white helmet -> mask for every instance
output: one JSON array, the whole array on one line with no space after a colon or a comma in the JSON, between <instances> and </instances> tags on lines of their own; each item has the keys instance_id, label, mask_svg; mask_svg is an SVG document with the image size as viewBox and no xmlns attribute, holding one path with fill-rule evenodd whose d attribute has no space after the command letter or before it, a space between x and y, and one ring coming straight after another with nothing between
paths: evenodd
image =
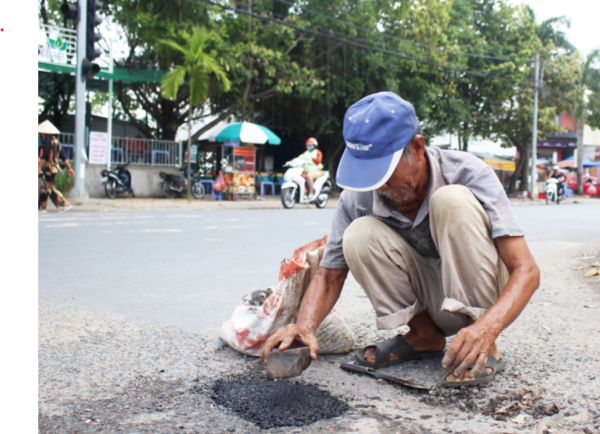
<instances>
[{"instance_id":1,"label":"white helmet","mask_svg":"<svg viewBox=\"0 0 600 434\"><path fill-rule=\"evenodd\" d=\"M558 165L555 165L551 168L556 171L560 170L559 169L559 166Z\"/></svg>"}]
</instances>

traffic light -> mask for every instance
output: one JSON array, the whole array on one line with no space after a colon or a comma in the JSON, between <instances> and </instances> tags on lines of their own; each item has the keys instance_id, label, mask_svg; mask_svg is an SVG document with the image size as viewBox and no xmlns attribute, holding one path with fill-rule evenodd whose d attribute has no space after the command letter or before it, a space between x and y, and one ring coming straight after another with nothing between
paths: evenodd
<instances>
[{"instance_id":1,"label":"traffic light","mask_svg":"<svg viewBox=\"0 0 600 434\"><path fill-rule=\"evenodd\" d=\"M97 11L103 7L103 5L100 1L94 0L87 0L86 52L86 56L82 63L83 77L87 79L91 78L101 70L99 66L92 61L101 55L101 51L95 48L95 44L102 39L101 33L95 33L95 29L103 20L96 15Z\"/></svg>"},{"instance_id":2,"label":"traffic light","mask_svg":"<svg viewBox=\"0 0 600 434\"><path fill-rule=\"evenodd\" d=\"M73 20L77 24L79 20L79 14L78 7L77 3L69 3L65 1L60 8L60 9L63 14L65 22L66 27L66 20Z\"/></svg>"}]
</instances>

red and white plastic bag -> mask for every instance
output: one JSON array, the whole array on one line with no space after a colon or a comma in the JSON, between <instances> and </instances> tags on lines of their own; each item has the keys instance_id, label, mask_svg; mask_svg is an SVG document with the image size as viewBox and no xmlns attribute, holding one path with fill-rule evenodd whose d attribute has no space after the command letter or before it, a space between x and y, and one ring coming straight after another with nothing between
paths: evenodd
<instances>
[{"instance_id":1,"label":"red and white plastic bag","mask_svg":"<svg viewBox=\"0 0 600 434\"><path fill-rule=\"evenodd\" d=\"M220 330L221 337L225 342L238 351L251 356L258 356L266 340L280 328L296 321L302 298L321 261L327 237L314 241L296 250L292 258L283 261L280 270L278 285L274 288L270 287L266 289L254 291L244 296L235 309L231 318L222 324ZM354 335L337 311L333 309L315 332L319 342L319 354L338 354L350 351L355 342Z\"/></svg>"}]
</instances>

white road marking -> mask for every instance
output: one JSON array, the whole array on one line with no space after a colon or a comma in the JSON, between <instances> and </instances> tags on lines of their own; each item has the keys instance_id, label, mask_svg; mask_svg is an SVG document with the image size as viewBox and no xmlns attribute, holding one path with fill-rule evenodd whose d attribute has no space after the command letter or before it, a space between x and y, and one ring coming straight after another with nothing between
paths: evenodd
<instances>
[{"instance_id":1,"label":"white road marking","mask_svg":"<svg viewBox=\"0 0 600 434\"><path fill-rule=\"evenodd\" d=\"M204 229L211 230L220 228L217 226L211 226L209 227L204 227Z\"/></svg>"},{"instance_id":2,"label":"white road marking","mask_svg":"<svg viewBox=\"0 0 600 434\"><path fill-rule=\"evenodd\" d=\"M306 222L305 225L318 225L318 223L312 222Z\"/></svg>"},{"instance_id":3,"label":"white road marking","mask_svg":"<svg viewBox=\"0 0 600 434\"><path fill-rule=\"evenodd\" d=\"M64 224L46 225L47 228L64 227L77 227L80 225L77 223L66 223Z\"/></svg>"},{"instance_id":4,"label":"white road marking","mask_svg":"<svg viewBox=\"0 0 600 434\"><path fill-rule=\"evenodd\" d=\"M167 218L201 218L204 216L198 215L169 215L171 216L167 216Z\"/></svg>"},{"instance_id":5,"label":"white road marking","mask_svg":"<svg viewBox=\"0 0 600 434\"><path fill-rule=\"evenodd\" d=\"M223 219L226 221L239 221L239 219Z\"/></svg>"},{"instance_id":6,"label":"white road marking","mask_svg":"<svg viewBox=\"0 0 600 434\"><path fill-rule=\"evenodd\" d=\"M115 231L100 231L100 233L115 233Z\"/></svg>"},{"instance_id":7,"label":"white road marking","mask_svg":"<svg viewBox=\"0 0 600 434\"><path fill-rule=\"evenodd\" d=\"M210 241L208 242L217 241L215 242L223 241L223 239L205 239L205 241Z\"/></svg>"},{"instance_id":8,"label":"white road marking","mask_svg":"<svg viewBox=\"0 0 600 434\"><path fill-rule=\"evenodd\" d=\"M181 229L146 229L146 230L139 231L143 233L154 232L183 232L183 230Z\"/></svg>"}]
</instances>

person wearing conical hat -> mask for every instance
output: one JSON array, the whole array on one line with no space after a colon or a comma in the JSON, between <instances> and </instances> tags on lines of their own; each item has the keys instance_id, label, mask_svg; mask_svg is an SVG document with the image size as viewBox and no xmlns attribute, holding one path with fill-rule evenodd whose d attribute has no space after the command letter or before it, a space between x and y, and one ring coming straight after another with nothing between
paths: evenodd
<instances>
[{"instance_id":1,"label":"person wearing conical hat","mask_svg":"<svg viewBox=\"0 0 600 434\"><path fill-rule=\"evenodd\" d=\"M38 169L38 174L42 179L42 187L38 202L38 211L45 214L48 201L50 198L55 206L62 212L68 211L72 206L54 186L54 178L59 171L62 172L59 162L59 157L63 161L68 170L69 176L74 176L74 172L71 167L66 157L66 154L60 143L55 136L61 132L49 121L45 121L38 126L38 132L42 138L42 145L39 150Z\"/></svg>"}]
</instances>

